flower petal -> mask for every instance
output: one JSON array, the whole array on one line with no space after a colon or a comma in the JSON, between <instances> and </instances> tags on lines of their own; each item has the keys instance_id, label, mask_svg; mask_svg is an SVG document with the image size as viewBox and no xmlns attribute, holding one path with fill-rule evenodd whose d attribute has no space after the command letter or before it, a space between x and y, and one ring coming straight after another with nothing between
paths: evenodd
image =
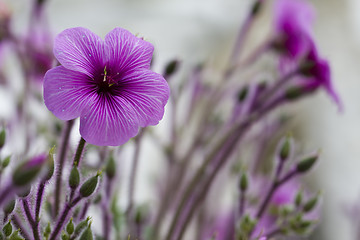
<instances>
[{"instance_id":1,"label":"flower petal","mask_svg":"<svg viewBox=\"0 0 360 240\"><path fill-rule=\"evenodd\" d=\"M145 71L134 72L125 76L118 84L118 86L113 93L125 100L127 105L131 106L138 119L138 124L142 127L150 125L156 125L162 119L164 112L164 107L169 99L170 90L166 80L161 75L149 70L143 70Z\"/></svg>"},{"instance_id":2,"label":"flower petal","mask_svg":"<svg viewBox=\"0 0 360 240\"><path fill-rule=\"evenodd\" d=\"M85 74L67 69L62 66L59 66L50 70L45 74L44 81L44 98L45 104L50 111L57 117L63 120L68 120L73 119L80 116L83 109L87 106L89 101L91 98L91 85L89 85L91 79Z\"/></svg>"},{"instance_id":3,"label":"flower petal","mask_svg":"<svg viewBox=\"0 0 360 240\"><path fill-rule=\"evenodd\" d=\"M115 69L119 72L126 72L130 70L138 70L138 68L144 68L149 69L154 49L152 44L141 39L135 36L127 30L120 28L115 28L105 36L105 45L107 45L107 51L109 51L108 55L109 59L110 68Z\"/></svg>"},{"instance_id":4,"label":"flower petal","mask_svg":"<svg viewBox=\"0 0 360 240\"><path fill-rule=\"evenodd\" d=\"M77 27L79 28L75 28L67 29L62 32L55 37L54 48L54 55L63 66L68 69L81 72L93 78L93 75L98 69L104 65L104 61L106 58L104 51L103 40L95 34L89 30L85 28Z\"/></svg>"},{"instance_id":5,"label":"flower petal","mask_svg":"<svg viewBox=\"0 0 360 240\"><path fill-rule=\"evenodd\" d=\"M80 119L80 134L85 140L91 144L102 146L117 146L126 142L137 134L139 126L138 125L138 121L133 111L127 104L127 103L120 98L109 95L98 95L97 100L88 109L84 111Z\"/></svg>"}]
</instances>

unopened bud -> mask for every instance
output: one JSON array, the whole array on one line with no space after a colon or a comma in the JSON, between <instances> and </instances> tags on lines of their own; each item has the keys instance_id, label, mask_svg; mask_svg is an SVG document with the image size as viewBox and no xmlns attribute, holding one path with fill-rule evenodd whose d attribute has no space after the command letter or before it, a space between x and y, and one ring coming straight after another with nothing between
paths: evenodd
<instances>
[{"instance_id":1,"label":"unopened bud","mask_svg":"<svg viewBox=\"0 0 360 240\"><path fill-rule=\"evenodd\" d=\"M74 236L78 236L83 230L86 226L87 228L88 223L90 219L89 216L87 219L82 221L78 224L77 225L74 232Z\"/></svg>"},{"instance_id":2,"label":"unopened bud","mask_svg":"<svg viewBox=\"0 0 360 240\"><path fill-rule=\"evenodd\" d=\"M172 75L178 70L179 62L178 60L173 60L171 61L167 64L165 70L164 75L165 79L166 77L170 77Z\"/></svg>"},{"instance_id":3,"label":"unopened bud","mask_svg":"<svg viewBox=\"0 0 360 240\"><path fill-rule=\"evenodd\" d=\"M7 224L4 226L2 230L5 236L8 237L11 235L12 231L12 226L10 222L10 219Z\"/></svg>"},{"instance_id":4,"label":"unopened bud","mask_svg":"<svg viewBox=\"0 0 360 240\"><path fill-rule=\"evenodd\" d=\"M10 154L9 156L7 156L4 160L3 158L2 164L1 164L3 169L4 169L9 165L11 158Z\"/></svg>"},{"instance_id":5,"label":"unopened bud","mask_svg":"<svg viewBox=\"0 0 360 240\"><path fill-rule=\"evenodd\" d=\"M15 203L16 203L15 199L13 200L12 200L6 205L5 206L3 210L6 215L8 215L13 212L13 211L15 207Z\"/></svg>"},{"instance_id":6,"label":"unopened bud","mask_svg":"<svg viewBox=\"0 0 360 240\"><path fill-rule=\"evenodd\" d=\"M89 179L84 183L82 185L80 189L80 193L82 197L89 197L95 191L98 181L99 172L98 174L94 176Z\"/></svg>"},{"instance_id":7,"label":"unopened bud","mask_svg":"<svg viewBox=\"0 0 360 240\"><path fill-rule=\"evenodd\" d=\"M61 236L61 240L70 240L70 238L64 231Z\"/></svg>"},{"instance_id":8,"label":"unopened bud","mask_svg":"<svg viewBox=\"0 0 360 240\"><path fill-rule=\"evenodd\" d=\"M13 233L9 238L9 240L24 240L24 238L20 237L18 234L19 230L17 230L14 232Z\"/></svg>"},{"instance_id":9,"label":"unopened bud","mask_svg":"<svg viewBox=\"0 0 360 240\"><path fill-rule=\"evenodd\" d=\"M74 231L75 227L73 221L72 217L66 227L66 231L70 236Z\"/></svg>"},{"instance_id":10,"label":"unopened bud","mask_svg":"<svg viewBox=\"0 0 360 240\"><path fill-rule=\"evenodd\" d=\"M80 182L80 175L77 167L75 166L73 166L71 172L70 171L69 181L69 185L71 189L75 189L79 186Z\"/></svg>"},{"instance_id":11,"label":"unopened bud","mask_svg":"<svg viewBox=\"0 0 360 240\"><path fill-rule=\"evenodd\" d=\"M253 5L251 11L251 15L254 16L258 14L261 9L262 5L262 1L261 0L257 0Z\"/></svg>"},{"instance_id":12,"label":"unopened bud","mask_svg":"<svg viewBox=\"0 0 360 240\"><path fill-rule=\"evenodd\" d=\"M244 192L247 190L248 186L248 178L246 173L244 173L246 172L242 173L240 180L240 189L243 193Z\"/></svg>"},{"instance_id":13,"label":"unopened bud","mask_svg":"<svg viewBox=\"0 0 360 240\"><path fill-rule=\"evenodd\" d=\"M304 60L300 65L299 70L300 74L301 74L307 77L310 77L314 75L314 72L313 71L316 64L314 61L308 60Z\"/></svg>"},{"instance_id":14,"label":"unopened bud","mask_svg":"<svg viewBox=\"0 0 360 240\"><path fill-rule=\"evenodd\" d=\"M2 129L0 132L0 149L5 145L6 137L6 133L5 129Z\"/></svg>"},{"instance_id":15,"label":"unopened bud","mask_svg":"<svg viewBox=\"0 0 360 240\"><path fill-rule=\"evenodd\" d=\"M302 203L303 196L301 191L299 191L296 196L294 202L296 207L299 207Z\"/></svg>"},{"instance_id":16,"label":"unopened bud","mask_svg":"<svg viewBox=\"0 0 360 240\"><path fill-rule=\"evenodd\" d=\"M287 160L290 154L291 148L290 138L288 136L283 143L281 148L279 156L281 161L283 161Z\"/></svg>"},{"instance_id":17,"label":"unopened bud","mask_svg":"<svg viewBox=\"0 0 360 240\"><path fill-rule=\"evenodd\" d=\"M304 213L312 211L316 205L318 201L318 196L316 196L312 198L305 203L303 207L303 211L306 212Z\"/></svg>"},{"instance_id":18,"label":"unopened bud","mask_svg":"<svg viewBox=\"0 0 360 240\"><path fill-rule=\"evenodd\" d=\"M16 194L21 198L25 198L30 194L31 190L31 185L29 185L19 190L18 191Z\"/></svg>"},{"instance_id":19,"label":"unopened bud","mask_svg":"<svg viewBox=\"0 0 360 240\"><path fill-rule=\"evenodd\" d=\"M48 170L44 180L46 181L50 180L53 175L54 171L54 158L55 146L51 148L48 155L46 164L47 166L47 170Z\"/></svg>"},{"instance_id":20,"label":"unopened bud","mask_svg":"<svg viewBox=\"0 0 360 240\"><path fill-rule=\"evenodd\" d=\"M296 167L297 171L297 172L302 173L304 173L311 169L313 165L314 165L318 158L318 155L317 155L310 157L303 160L298 163Z\"/></svg>"},{"instance_id":21,"label":"unopened bud","mask_svg":"<svg viewBox=\"0 0 360 240\"><path fill-rule=\"evenodd\" d=\"M51 226L49 222L48 223L45 229L43 234L46 239L48 239L50 235L51 231Z\"/></svg>"},{"instance_id":22,"label":"unopened bud","mask_svg":"<svg viewBox=\"0 0 360 240\"><path fill-rule=\"evenodd\" d=\"M34 180L42 168L47 158L44 154L39 156L35 157L28 161L19 165L15 170L13 174L12 178L14 185L19 186L23 186L27 185L33 180Z\"/></svg>"},{"instance_id":23,"label":"unopened bud","mask_svg":"<svg viewBox=\"0 0 360 240\"><path fill-rule=\"evenodd\" d=\"M93 240L93 236L90 225L85 229L85 230L80 237L80 239L78 240Z\"/></svg>"},{"instance_id":24,"label":"unopened bud","mask_svg":"<svg viewBox=\"0 0 360 240\"><path fill-rule=\"evenodd\" d=\"M285 94L285 98L289 100L293 100L297 99L303 95L305 91L305 89L303 87L299 86L295 87L292 87L286 90Z\"/></svg>"},{"instance_id":25,"label":"unopened bud","mask_svg":"<svg viewBox=\"0 0 360 240\"><path fill-rule=\"evenodd\" d=\"M107 165L106 166L106 175L109 179L113 179L116 173L116 164L114 158L111 156L108 161Z\"/></svg>"},{"instance_id":26,"label":"unopened bud","mask_svg":"<svg viewBox=\"0 0 360 240\"><path fill-rule=\"evenodd\" d=\"M238 96L238 100L239 102L243 102L246 98L248 94L249 90L249 89L247 85L245 86L239 91Z\"/></svg>"}]
</instances>

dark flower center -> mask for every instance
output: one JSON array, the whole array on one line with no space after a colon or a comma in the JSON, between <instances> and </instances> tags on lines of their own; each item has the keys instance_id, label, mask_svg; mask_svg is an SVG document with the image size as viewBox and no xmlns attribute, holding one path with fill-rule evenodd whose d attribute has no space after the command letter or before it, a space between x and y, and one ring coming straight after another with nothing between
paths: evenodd
<instances>
[{"instance_id":1,"label":"dark flower center","mask_svg":"<svg viewBox=\"0 0 360 240\"><path fill-rule=\"evenodd\" d=\"M98 74L97 75L96 81L97 91L98 94L103 93L111 93L114 88L114 84L116 86L118 83L120 73L113 73L106 68L106 65L104 69L104 70Z\"/></svg>"}]
</instances>

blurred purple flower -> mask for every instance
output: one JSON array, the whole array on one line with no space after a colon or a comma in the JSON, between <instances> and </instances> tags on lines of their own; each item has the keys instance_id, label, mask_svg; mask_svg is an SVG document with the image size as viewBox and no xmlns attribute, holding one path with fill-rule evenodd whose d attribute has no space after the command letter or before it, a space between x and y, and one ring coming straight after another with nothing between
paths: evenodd
<instances>
[{"instance_id":1,"label":"blurred purple flower","mask_svg":"<svg viewBox=\"0 0 360 240\"><path fill-rule=\"evenodd\" d=\"M295 57L295 58L303 56L308 50L311 43L311 29L313 21L315 16L314 11L311 5L305 1L299 0L277 0L275 4L274 15L274 20L275 30L277 34L276 43L276 47L291 57Z\"/></svg>"},{"instance_id":2,"label":"blurred purple flower","mask_svg":"<svg viewBox=\"0 0 360 240\"><path fill-rule=\"evenodd\" d=\"M162 119L164 112L164 107L169 97L169 86L162 76L149 70L153 51L153 45L137 37L122 28L116 28L107 34L103 40L86 28L72 28L64 31L55 38L54 55L62 65L52 69L47 72L44 79L44 100L47 107L54 115L63 120L68 120L80 117L80 133L87 142L97 145L121 145L137 134L139 127L144 127L150 125L155 125Z\"/></svg>"},{"instance_id":3,"label":"blurred purple flower","mask_svg":"<svg viewBox=\"0 0 360 240\"><path fill-rule=\"evenodd\" d=\"M306 66L304 71L304 75L307 76L301 84L306 90L311 91L318 89L319 87L323 87L331 97L341 110L342 108L342 104L340 99L332 84L331 80L331 76L329 64L326 60L319 57L316 47L314 43L312 43L311 47L307 55L303 61Z\"/></svg>"}]
</instances>

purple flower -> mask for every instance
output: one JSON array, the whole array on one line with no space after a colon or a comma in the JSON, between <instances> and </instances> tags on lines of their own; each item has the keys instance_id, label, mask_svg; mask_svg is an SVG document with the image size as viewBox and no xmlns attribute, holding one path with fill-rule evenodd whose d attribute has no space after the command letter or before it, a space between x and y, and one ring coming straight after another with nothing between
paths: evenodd
<instances>
[{"instance_id":1,"label":"purple flower","mask_svg":"<svg viewBox=\"0 0 360 240\"><path fill-rule=\"evenodd\" d=\"M164 112L164 107L169 97L169 88L164 78L160 75L149 70L153 51L153 45L137 37L122 28L116 28L107 34L103 40L86 28L72 28L64 31L55 38L54 53L56 58L62 65L49 70L46 74L44 80L44 100L47 107L54 115L63 120L68 120L80 117L80 134L87 142L97 145L121 145L137 134L139 127L144 127L150 125L155 125L162 119Z\"/></svg>"},{"instance_id":2,"label":"purple flower","mask_svg":"<svg viewBox=\"0 0 360 240\"><path fill-rule=\"evenodd\" d=\"M275 15L274 20L275 29L277 36L276 41L276 46L281 50L292 57L299 57L306 53L311 43L311 29L313 21L315 16L313 8L306 1L300 0L277 0L275 4L274 15Z\"/></svg>"},{"instance_id":3,"label":"purple flower","mask_svg":"<svg viewBox=\"0 0 360 240\"><path fill-rule=\"evenodd\" d=\"M304 60L302 61L304 65L303 74L305 77L300 85L304 87L306 91L312 91L318 89L319 87L323 87L331 97L341 110L342 108L342 104L340 99L332 84L331 80L331 76L329 64L326 60L319 57L317 51L315 44L312 43L310 50Z\"/></svg>"}]
</instances>

